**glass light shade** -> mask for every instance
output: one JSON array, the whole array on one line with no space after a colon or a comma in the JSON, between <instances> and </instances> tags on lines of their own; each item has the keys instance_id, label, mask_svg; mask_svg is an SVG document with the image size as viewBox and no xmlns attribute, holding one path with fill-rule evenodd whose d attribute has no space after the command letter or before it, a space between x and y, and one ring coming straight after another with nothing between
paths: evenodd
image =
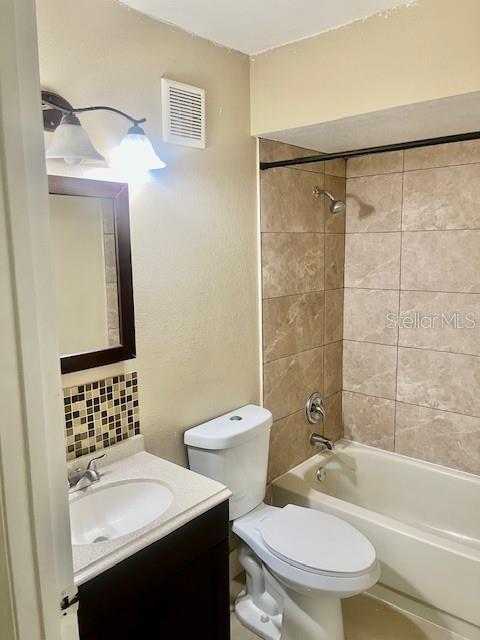
<instances>
[{"instance_id":1,"label":"glass light shade","mask_svg":"<svg viewBox=\"0 0 480 640\"><path fill-rule=\"evenodd\" d=\"M155 152L151 143L140 126L131 127L118 146L113 151L110 158L110 162L113 168L117 170L122 174L126 176L145 174L149 171L166 167L166 163L161 160Z\"/></svg>"},{"instance_id":2,"label":"glass light shade","mask_svg":"<svg viewBox=\"0 0 480 640\"><path fill-rule=\"evenodd\" d=\"M97 152L88 135L75 116L64 116L60 124L55 131L51 142L46 152L46 159L62 159L68 164L79 164L82 162L94 162L105 161L105 158Z\"/></svg>"}]
</instances>

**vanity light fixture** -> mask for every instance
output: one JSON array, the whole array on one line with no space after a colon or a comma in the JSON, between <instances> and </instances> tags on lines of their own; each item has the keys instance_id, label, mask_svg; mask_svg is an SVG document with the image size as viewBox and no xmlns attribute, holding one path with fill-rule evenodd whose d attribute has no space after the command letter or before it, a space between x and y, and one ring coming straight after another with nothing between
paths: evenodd
<instances>
[{"instance_id":1,"label":"vanity light fixture","mask_svg":"<svg viewBox=\"0 0 480 640\"><path fill-rule=\"evenodd\" d=\"M42 91L42 106L45 130L54 132L53 138L46 152L46 159L62 159L68 164L75 164L105 161L104 157L95 149L87 133L83 128L76 114L99 110L111 111L129 120L132 124L119 145L112 153L111 161L114 167L123 173L127 173L131 170L138 173L166 167L165 163L156 154L151 143L140 124L146 122L145 118L137 119L115 108L107 106L96 106L80 108L75 108L67 101L56 93Z\"/></svg>"}]
</instances>

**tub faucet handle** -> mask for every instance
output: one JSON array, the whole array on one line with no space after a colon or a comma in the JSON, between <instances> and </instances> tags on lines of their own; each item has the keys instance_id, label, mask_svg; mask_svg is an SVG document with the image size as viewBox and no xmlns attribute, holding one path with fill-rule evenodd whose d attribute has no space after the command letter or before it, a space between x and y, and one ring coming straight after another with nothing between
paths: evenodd
<instances>
[{"instance_id":1,"label":"tub faucet handle","mask_svg":"<svg viewBox=\"0 0 480 640\"><path fill-rule=\"evenodd\" d=\"M307 419L310 424L316 424L320 420L325 421L326 414L323 400L319 393L315 391L308 399L305 405L305 414Z\"/></svg>"}]
</instances>

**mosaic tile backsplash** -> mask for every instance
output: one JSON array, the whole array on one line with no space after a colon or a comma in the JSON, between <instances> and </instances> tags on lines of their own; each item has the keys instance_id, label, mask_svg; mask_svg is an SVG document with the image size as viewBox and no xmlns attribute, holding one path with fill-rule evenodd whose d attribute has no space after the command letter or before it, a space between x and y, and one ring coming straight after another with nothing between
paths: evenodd
<instances>
[{"instance_id":1,"label":"mosaic tile backsplash","mask_svg":"<svg viewBox=\"0 0 480 640\"><path fill-rule=\"evenodd\" d=\"M93 453L117 443L129 437L140 433L138 398L138 380L137 373L133 372L112 377L82 385L64 388L65 430L67 460L72 460L86 454Z\"/></svg>"}]
</instances>

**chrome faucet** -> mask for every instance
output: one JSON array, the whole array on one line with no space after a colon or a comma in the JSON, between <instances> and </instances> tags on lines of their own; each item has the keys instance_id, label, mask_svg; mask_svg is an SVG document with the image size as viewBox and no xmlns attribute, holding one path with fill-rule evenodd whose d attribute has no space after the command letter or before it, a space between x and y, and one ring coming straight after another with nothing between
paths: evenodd
<instances>
[{"instance_id":1,"label":"chrome faucet","mask_svg":"<svg viewBox=\"0 0 480 640\"><path fill-rule=\"evenodd\" d=\"M78 468L71 474L68 477L69 488L73 491L77 491L83 489L100 480L101 476L97 468L97 461L106 458L107 454L105 453L97 457L91 459L85 469Z\"/></svg>"},{"instance_id":2,"label":"chrome faucet","mask_svg":"<svg viewBox=\"0 0 480 640\"><path fill-rule=\"evenodd\" d=\"M310 444L321 447L321 450L325 450L332 451L335 449L335 445L334 441L316 433L312 433L310 439Z\"/></svg>"}]
</instances>

